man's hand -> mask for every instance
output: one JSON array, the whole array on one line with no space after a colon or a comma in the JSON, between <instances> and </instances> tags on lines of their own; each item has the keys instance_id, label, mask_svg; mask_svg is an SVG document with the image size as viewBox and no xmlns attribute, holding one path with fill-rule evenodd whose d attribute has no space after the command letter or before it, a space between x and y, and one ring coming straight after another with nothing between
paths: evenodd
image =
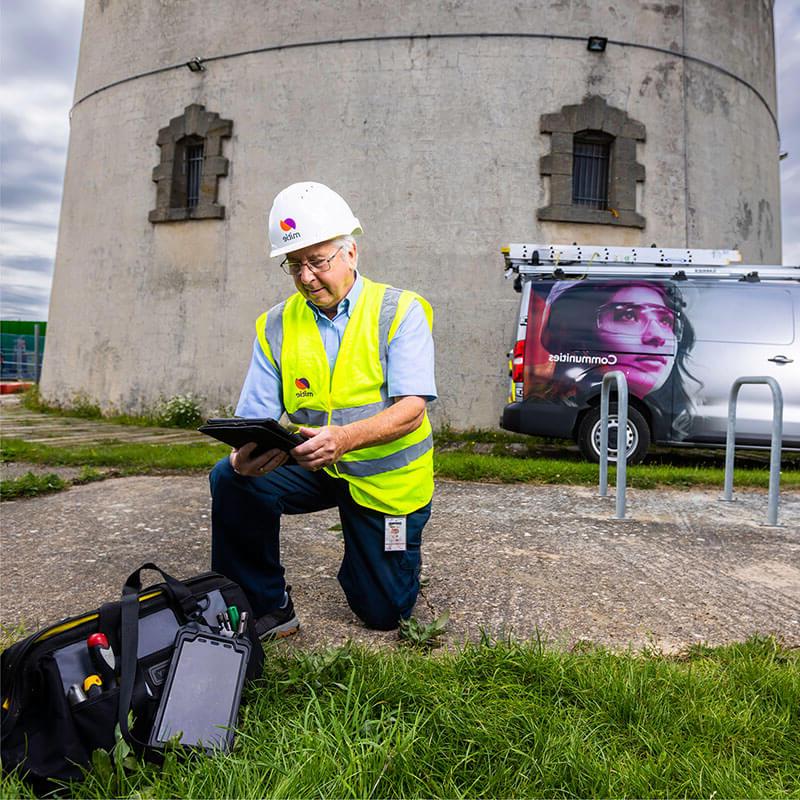
<instances>
[{"instance_id":1,"label":"man's hand","mask_svg":"<svg viewBox=\"0 0 800 800\"><path fill-rule=\"evenodd\" d=\"M308 440L294 448L291 453L298 465L310 471L315 471L334 464L345 453L352 448L350 435L344 427L331 425L316 429L312 428L301 427L298 432Z\"/></svg>"},{"instance_id":2,"label":"man's hand","mask_svg":"<svg viewBox=\"0 0 800 800\"><path fill-rule=\"evenodd\" d=\"M315 471L336 463L345 453L379 444L391 442L417 429L424 419L426 401L422 396L403 396L392 399L394 404L371 417L341 426L332 425L319 428L300 427L299 432L308 439L290 452L299 465L311 471Z\"/></svg>"},{"instance_id":3,"label":"man's hand","mask_svg":"<svg viewBox=\"0 0 800 800\"><path fill-rule=\"evenodd\" d=\"M283 465L288 459L288 455L280 449L271 449L255 457L251 455L258 444L251 442L238 449L234 449L229 458L230 464L236 473L244 476L253 477L261 476Z\"/></svg>"}]
</instances>

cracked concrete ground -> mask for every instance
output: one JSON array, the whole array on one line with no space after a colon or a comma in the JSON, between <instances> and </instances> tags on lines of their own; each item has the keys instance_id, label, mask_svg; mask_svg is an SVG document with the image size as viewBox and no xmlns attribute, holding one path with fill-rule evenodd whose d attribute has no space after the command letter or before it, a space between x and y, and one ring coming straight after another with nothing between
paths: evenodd
<instances>
[{"instance_id":1,"label":"cracked concrete ground","mask_svg":"<svg viewBox=\"0 0 800 800\"><path fill-rule=\"evenodd\" d=\"M423 549L425 585L415 614L426 622L445 611L450 611L449 642L478 638L482 631L524 639L540 633L561 646L587 639L617 649L651 646L671 652L697 642L716 644L740 640L754 633L779 635L789 646L800 646L800 492L782 493L779 528L766 527L766 492L738 492L734 504L720 503L720 491L628 490L630 520L613 521L613 499L598 499L595 488L515 485L438 481L431 520L425 531ZM180 578L208 569L210 542L210 507L206 476L149 476L110 479L53 495L4 503L2 510L0 590L0 622L8 627L23 623L28 631L116 598L126 575L144 561L153 561ZM396 642L396 634L367 631L350 613L336 579L342 545L336 510L283 519L283 558L303 628L291 645L309 648L355 640L383 647Z\"/></svg>"}]
</instances>

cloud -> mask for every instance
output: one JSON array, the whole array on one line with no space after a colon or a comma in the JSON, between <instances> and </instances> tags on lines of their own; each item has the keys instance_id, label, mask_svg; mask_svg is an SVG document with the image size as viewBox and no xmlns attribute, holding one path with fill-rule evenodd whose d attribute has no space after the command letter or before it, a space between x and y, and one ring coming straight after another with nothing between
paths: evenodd
<instances>
[{"instance_id":1,"label":"cloud","mask_svg":"<svg viewBox=\"0 0 800 800\"><path fill-rule=\"evenodd\" d=\"M19 259L12 263L4 265L2 271L3 277L12 289L3 289L4 298L7 291L20 290L20 286L25 292L30 292L38 296L49 291L53 265L52 260L39 257L31 257Z\"/></svg>"},{"instance_id":2,"label":"cloud","mask_svg":"<svg viewBox=\"0 0 800 800\"><path fill-rule=\"evenodd\" d=\"M66 138L69 132L69 112L72 96L71 88L62 78L34 79L27 75L5 76L0 92L0 110L3 114L5 124L12 120L18 136L36 143L59 148L65 151Z\"/></svg>"},{"instance_id":3,"label":"cloud","mask_svg":"<svg viewBox=\"0 0 800 800\"><path fill-rule=\"evenodd\" d=\"M775 25L778 91L779 95L778 106L781 141L781 150L788 153L788 158L780 161L783 253L783 264L800 265L800 93L796 90L800 76L800 9L795 0L777 0L775 7Z\"/></svg>"},{"instance_id":4,"label":"cloud","mask_svg":"<svg viewBox=\"0 0 800 800\"><path fill-rule=\"evenodd\" d=\"M27 258L48 258L53 261L57 239L57 222L53 222L53 217L49 214L42 214L49 218L45 221L30 220L26 219L16 221L4 216L0 230L0 249L3 253L2 263L4 268Z\"/></svg>"},{"instance_id":5,"label":"cloud","mask_svg":"<svg viewBox=\"0 0 800 800\"><path fill-rule=\"evenodd\" d=\"M783 243L783 263L789 265L800 265L800 140L798 146L792 155L782 163L781 174Z\"/></svg>"},{"instance_id":6,"label":"cloud","mask_svg":"<svg viewBox=\"0 0 800 800\"><path fill-rule=\"evenodd\" d=\"M46 256L22 256L4 260L0 275L0 313L4 319L18 319L47 320L49 299L53 268L53 257Z\"/></svg>"},{"instance_id":7,"label":"cloud","mask_svg":"<svg viewBox=\"0 0 800 800\"><path fill-rule=\"evenodd\" d=\"M69 133L69 111L72 101L80 34L83 0L30 0L3 5L3 23L0 27L0 62L4 76L0 89L0 113L3 123L0 157L3 184L0 188L0 251L3 257L0 278L0 312L5 317L46 319L57 236L57 230Z\"/></svg>"},{"instance_id":8,"label":"cloud","mask_svg":"<svg viewBox=\"0 0 800 800\"><path fill-rule=\"evenodd\" d=\"M50 289L48 284L47 288L27 287L16 287L4 288L0 294L0 307L3 319L46 320L48 310Z\"/></svg>"},{"instance_id":9,"label":"cloud","mask_svg":"<svg viewBox=\"0 0 800 800\"><path fill-rule=\"evenodd\" d=\"M29 79L48 78L65 75L65 84L71 95L77 52L81 29L83 0L26 0L26 2L4 3L2 33L3 44L2 67L5 80L11 75L25 76Z\"/></svg>"},{"instance_id":10,"label":"cloud","mask_svg":"<svg viewBox=\"0 0 800 800\"><path fill-rule=\"evenodd\" d=\"M53 267L52 259L42 256L24 256L4 263L1 269L3 273L17 273L21 272L30 275L43 274L46 280L50 277ZM11 276L18 278L18 274Z\"/></svg>"}]
</instances>

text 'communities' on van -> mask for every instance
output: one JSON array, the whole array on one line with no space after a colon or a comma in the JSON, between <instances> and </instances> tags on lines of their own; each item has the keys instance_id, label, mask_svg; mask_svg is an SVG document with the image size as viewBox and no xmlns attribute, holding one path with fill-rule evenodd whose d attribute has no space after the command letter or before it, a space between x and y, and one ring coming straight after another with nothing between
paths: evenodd
<instances>
[{"instance_id":1,"label":"text 'communities' on van","mask_svg":"<svg viewBox=\"0 0 800 800\"><path fill-rule=\"evenodd\" d=\"M528 434L576 439L586 458L599 460L601 383L605 373L616 369L624 372L629 388L628 460L641 461L651 444L725 445L729 395L733 381L742 376L772 376L778 381L784 398L783 448L800 448L800 267L743 266L738 251L526 244L513 244L503 250L506 271L521 295L516 341L510 353L511 393L500 424L506 430ZM744 386L737 401L737 446L768 447L772 429L772 396L766 386ZM616 454L616 421L612 402L609 437L611 456Z\"/></svg>"}]
</instances>

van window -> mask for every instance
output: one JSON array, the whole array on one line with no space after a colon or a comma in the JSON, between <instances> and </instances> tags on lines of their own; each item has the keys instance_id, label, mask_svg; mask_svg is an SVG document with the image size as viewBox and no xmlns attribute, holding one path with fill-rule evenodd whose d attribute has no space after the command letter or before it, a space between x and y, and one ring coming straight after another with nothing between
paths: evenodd
<instances>
[{"instance_id":1,"label":"van window","mask_svg":"<svg viewBox=\"0 0 800 800\"><path fill-rule=\"evenodd\" d=\"M722 286L715 284L703 286L681 287L681 292L686 303L684 315L692 324L697 341L787 345L794 341L794 314L791 294L785 288L760 285L756 286L745 284Z\"/></svg>"}]
</instances>

